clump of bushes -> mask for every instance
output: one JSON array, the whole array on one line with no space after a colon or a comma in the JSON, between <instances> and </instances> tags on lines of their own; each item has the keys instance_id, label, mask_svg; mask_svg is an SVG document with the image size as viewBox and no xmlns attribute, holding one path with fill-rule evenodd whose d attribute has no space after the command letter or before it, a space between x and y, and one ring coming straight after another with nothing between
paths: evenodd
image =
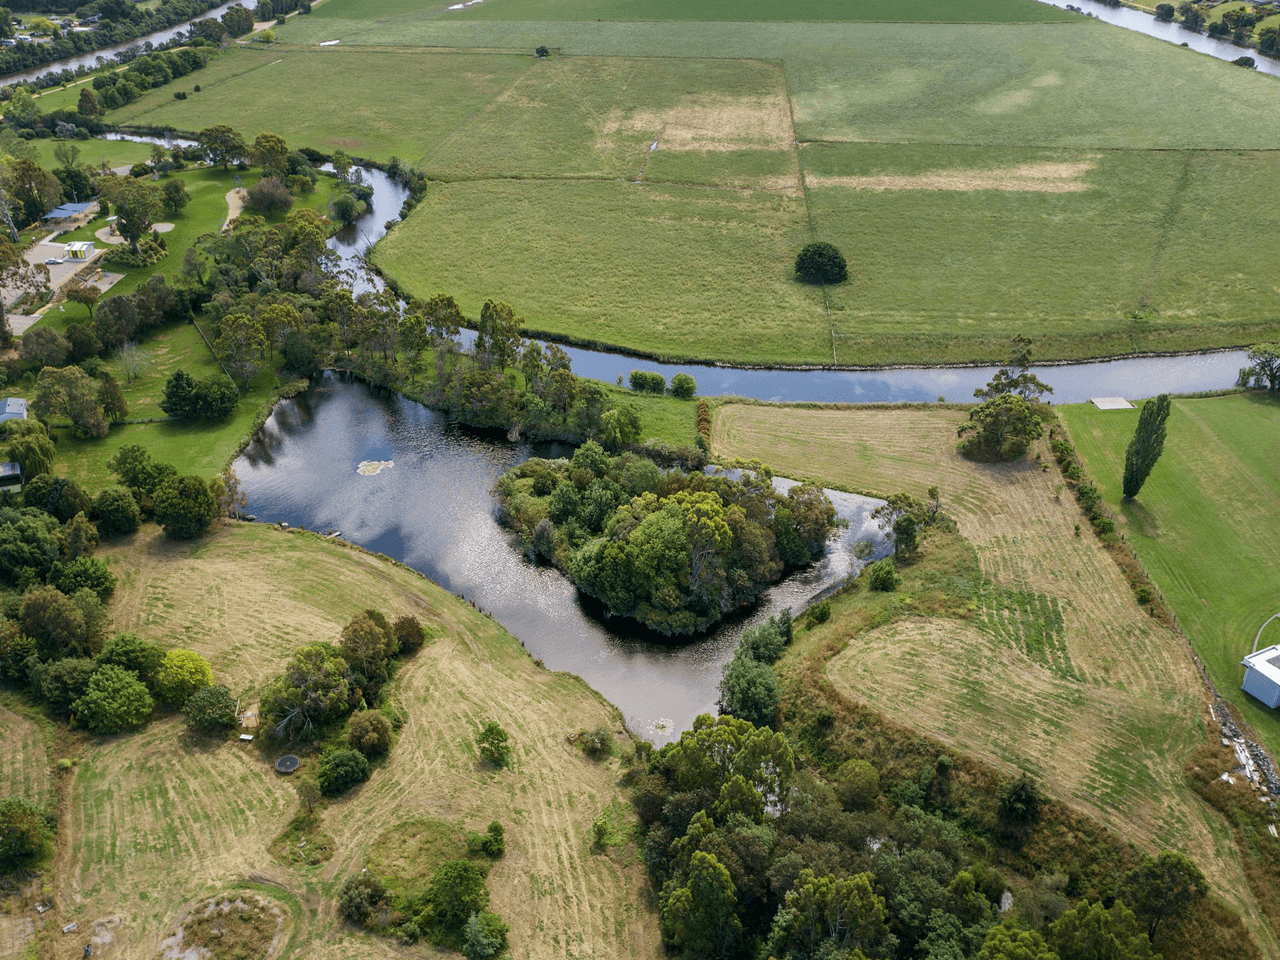
<instances>
[{"instance_id":1,"label":"clump of bushes","mask_svg":"<svg viewBox=\"0 0 1280 960\"><path fill-rule=\"evenodd\" d=\"M371 774L371 769L367 758L356 749L333 749L322 755L317 775L317 780L321 793L330 797L340 795L359 783L367 781Z\"/></svg>"},{"instance_id":2,"label":"clump of bushes","mask_svg":"<svg viewBox=\"0 0 1280 960\"><path fill-rule=\"evenodd\" d=\"M594 759L606 758L612 754L615 741L611 730L605 726L600 726L589 732L582 734L578 740L585 754Z\"/></svg>"},{"instance_id":3,"label":"clump of bushes","mask_svg":"<svg viewBox=\"0 0 1280 960\"><path fill-rule=\"evenodd\" d=\"M667 384L665 377L660 373L653 371L634 370L630 372L629 379L630 388L636 392L661 394L665 392Z\"/></svg>"},{"instance_id":4,"label":"clump of bushes","mask_svg":"<svg viewBox=\"0 0 1280 960\"><path fill-rule=\"evenodd\" d=\"M466 840L468 853L473 856L483 855L492 859L500 859L505 853L505 831L501 823L493 821L489 825L484 833L472 832L468 833Z\"/></svg>"},{"instance_id":5,"label":"clump of bushes","mask_svg":"<svg viewBox=\"0 0 1280 960\"><path fill-rule=\"evenodd\" d=\"M894 567L894 560L890 557L886 557L870 565L866 569L865 574L869 588L874 591L889 592L895 591L901 580Z\"/></svg>"}]
</instances>

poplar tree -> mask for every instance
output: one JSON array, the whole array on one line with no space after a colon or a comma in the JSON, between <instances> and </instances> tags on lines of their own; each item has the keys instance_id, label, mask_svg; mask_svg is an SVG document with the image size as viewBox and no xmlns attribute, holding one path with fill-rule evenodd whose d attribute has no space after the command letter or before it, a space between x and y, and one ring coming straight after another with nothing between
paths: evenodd
<instances>
[{"instance_id":1,"label":"poplar tree","mask_svg":"<svg viewBox=\"0 0 1280 960\"><path fill-rule=\"evenodd\" d=\"M1167 431L1166 427L1171 408L1170 397L1166 394L1162 394L1153 400L1147 402L1142 408L1134 437L1127 449L1123 482L1123 493L1125 500L1136 497L1162 453Z\"/></svg>"}]
</instances>

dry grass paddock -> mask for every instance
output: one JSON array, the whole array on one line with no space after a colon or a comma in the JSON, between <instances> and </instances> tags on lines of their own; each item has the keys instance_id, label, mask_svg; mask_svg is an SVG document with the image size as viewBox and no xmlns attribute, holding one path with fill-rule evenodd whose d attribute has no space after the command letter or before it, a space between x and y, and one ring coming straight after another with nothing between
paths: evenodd
<instances>
[{"instance_id":1,"label":"dry grass paddock","mask_svg":"<svg viewBox=\"0 0 1280 960\"><path fill-rule=\"evenodd\" d=\"M490 873L493 908L510 923L511 956L525 960L570 956L645 958L658 954L657 920L646 903L644 870L633 850L592 851L591 819L621 798L618 761L596 764L565 741L566 734L607 724L622 734L616 713L578 679L541 670L504 629L408 569L312 535L236 523L196 543L168 543L153 527L99 551L121 579L111 606L115 629L198 651L212 661L215 677L248 703L299 644L337 638L341 626L359 610L374 606L392 617L412 613L428 624L435 638L401 667L392 698L408 717L392 754L367 783L327 807L320 827L337 841L333 858L319 867L285 867L267 849L298 809L293 784L273 772L270 762L286 748L229 740L212 744L188 738L179 718L160 719L138 733L83 741L81 761L64 797L63 827L53 882L59 924L105 922L114 957L153 958L180 919L207 898L255 888L291 911L292 937L279 955L314 958L390 957L402 950L344 925L336 914L335 893L343 878L364 868L372 846L388 829L413 818L439 818L476 830L496 819L506 826L507 852ZM510 732L514 746L513 768L498 772L478 765L472 738L482 722L492 717ZM53 940L57 958L79 956L83 944Z\"/></svg>"},{"instance_id":2,"label":"dry grass paddock","mask_svg":"<svg viewBox=\"0 0 1280 960\"><path fill-rule=\"evenodd\" d=\"M1034 457L1011 465L976 465L955 453L957 427L967 416L962 410L926 407L801 409L730 404L717 410L711 447L719 457L760 457L782 475L881 494L906 491L922 497L930 486L938 485L944 507L976 550L982 574L968 620L905 617L856 638L829 663L828 675L841 692L957 748L990 761L1009 772L1026 768L1045 780L1054 794L1097 818L1143 849L1179 848L1195 858L1220 892L1241 912L1266 953L1274 942L1249 890L1223 820L1197 799L1182 777L1185 758L1206 741L1206 693L1181 640L1138 606L1122 574L1093 535L1055 467L1044 470Z\"/></svg>"}]
</instances>

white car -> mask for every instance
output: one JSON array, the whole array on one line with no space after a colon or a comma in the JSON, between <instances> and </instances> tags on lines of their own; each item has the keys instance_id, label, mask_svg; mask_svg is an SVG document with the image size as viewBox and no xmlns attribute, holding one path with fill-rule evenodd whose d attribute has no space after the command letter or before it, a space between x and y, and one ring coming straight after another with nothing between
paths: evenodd
<instances>
[{"instance_id":1,"label":"white car","mask_svg":"<svg viewBox=\"0 0 1280 960\"><path fill-rule=\"evenodd\" d=\"M47 265L58 265L64 263L63 259L50 257L52 258L46 258L45 263Z\"/></svg>"}]
</instances>

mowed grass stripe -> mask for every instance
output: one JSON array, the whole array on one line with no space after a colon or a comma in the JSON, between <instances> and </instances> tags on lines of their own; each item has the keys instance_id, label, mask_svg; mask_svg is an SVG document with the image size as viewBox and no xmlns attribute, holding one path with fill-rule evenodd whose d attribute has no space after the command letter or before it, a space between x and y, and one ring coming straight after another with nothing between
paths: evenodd
<instances>
[{"instance_id":1,"label":"mowed grass stripe","mask_svg":"<svg viewBox=\"0 0 1280 960\"><path fill-rule=\"evenodd\" d=\"M1174 401L1164 453L1136 500L1123 502L1120 495L1125 451L1137 421L1138 410L1106 412L1085 405L1062 407L1060 413L1108 504L1120 520L1120 530L1151 573L1224 697L1238 706L1272 752L1280 751L1280 719L1239 689L1244 672L1239 660L1250 651L1262 622L1280 609L1280 592L1275 573L1280 567L1280 544L1266 532L1280 529L1280 479L1275 466L1280 460L1280 403L1259 395ZM1262 642L1280 642L1273 631Z\"/></svg>"}]
</instances>

